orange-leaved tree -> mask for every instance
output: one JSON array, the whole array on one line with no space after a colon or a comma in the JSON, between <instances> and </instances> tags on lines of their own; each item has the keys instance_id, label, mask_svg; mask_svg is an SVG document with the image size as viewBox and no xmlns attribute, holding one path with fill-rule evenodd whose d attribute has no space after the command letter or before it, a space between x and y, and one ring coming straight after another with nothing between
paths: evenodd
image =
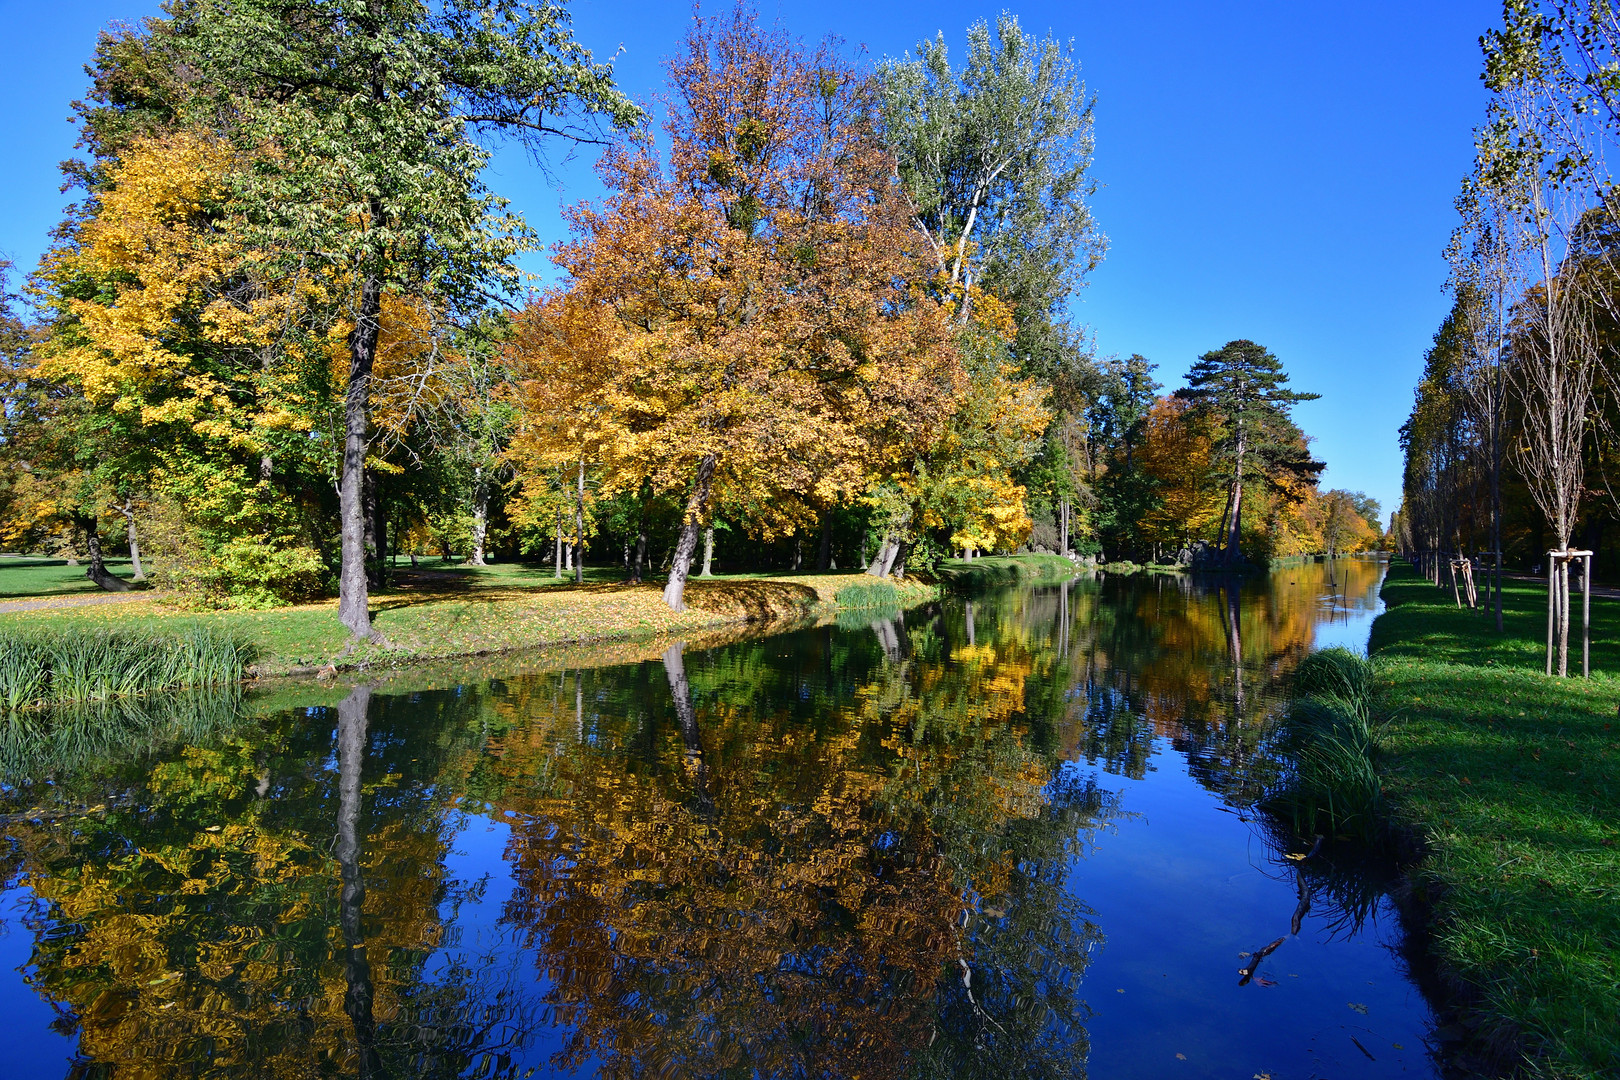
<instances>
[{"instance_id":1,"label":"orange-leaved tree","mask_svg":"<svg viewBox=\"0 0 1620 1080\"><path fill-rule=\"evenodd\" d=\"M668 64L667 156L662 156L645 126L603 159L606 201L572 211L573 237L556 252L569 281L521 317L512 350L530 373L518 446L557 458L584 453L595 461L605 491L641 486L684 495L684 512L664 598L678 611L701 529L720 490L732 501L762 506L829 505L859 496L897 454L940 426L958 397L963 377L946 314L924 286L932 272L890 156L877 138L872 86L827 44L809 49L740 7L724 17L695 20L682 52Z\"/></svg>"}]
</instances>

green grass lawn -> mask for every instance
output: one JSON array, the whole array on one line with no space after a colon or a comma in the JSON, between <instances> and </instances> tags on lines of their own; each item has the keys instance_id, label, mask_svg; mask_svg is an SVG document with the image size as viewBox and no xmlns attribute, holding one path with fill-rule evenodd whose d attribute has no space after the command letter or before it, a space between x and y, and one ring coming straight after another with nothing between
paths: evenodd
<instances>
[{"instance_id":1,"label":"green grass lawn","mask_svg":"<svg viewBox=\"0 0 1620 1080\"><path fill-rule=\"evenodd\" d=\"M72 566L64 560L0 555L0 600L68 595L80 593L97 593L102 590L86 577L87 562ZM105 562L107 570L116 576L127 579L132 576L129 560L112 559Z\"/></svg>"},{"instance_id":2,"label":"green grass lawn","mask_svg":"<svg viewBox=\"0 0 1620 1080\"><path fill-rule=\"evenodd\" d=\"M1399 819L1425 841L1426 855L1413 873L1421 897L1432 904L1434 951L1446 970L1476 991L1476 1030L1483 1043L1519 1056L1532 1076L1595 1078L1620 1076L1620 679L1620 601L1593 599L1592 679L1544 677L1545 589L1511 582L1505 591L1505 634L1497 634L1490 616L1457 609L1452 598L1397 562L1382 589L1389 608L1374 624L1369 647L1376 664L1381 707L1389 717L1380 764L1387 794ZM1579 634L1576 628L1573 669L1579 671Z\"/></svg>"}]
</instances>

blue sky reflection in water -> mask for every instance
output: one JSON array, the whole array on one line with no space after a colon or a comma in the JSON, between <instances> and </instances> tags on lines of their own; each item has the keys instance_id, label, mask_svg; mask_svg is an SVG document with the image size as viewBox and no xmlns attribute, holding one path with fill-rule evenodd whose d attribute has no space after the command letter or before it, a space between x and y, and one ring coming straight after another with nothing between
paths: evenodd
<instances>
[{"instance_id":1,"label":"blue sky reflection in water","mask_svg":"<svg viewBox=\"0 0 1620 1080\"><path fill-rule=\"evenodd\" d=\"M1328 614L1326 566L1312 563L1228 589L1168 576L999 592L906 613L846 613L840 624L704 649L640 649L639 662L414 690L311 687L260 700L220 735L9 793L6 850L0 1036L13 1047L3 1075L55 1078L93 1062L117 1075L279 1076L371 1064L380 1075L641 1075L783 1074L1141 1076L1433 1076L1424 1040L1430 1014L1395 951L1399 931L1374 878L1357 872L1347 852L1295 864L1248 806L1273 773L1264 737L1278 704L1272 682L1312 646ZM1341 560L1332 587L1365 615L1382 569L1374 560ZM1240 987L1244 955L1284 939ZM1304 881L1311 903L1291 933Z\"/></svg>"}]
</instances>

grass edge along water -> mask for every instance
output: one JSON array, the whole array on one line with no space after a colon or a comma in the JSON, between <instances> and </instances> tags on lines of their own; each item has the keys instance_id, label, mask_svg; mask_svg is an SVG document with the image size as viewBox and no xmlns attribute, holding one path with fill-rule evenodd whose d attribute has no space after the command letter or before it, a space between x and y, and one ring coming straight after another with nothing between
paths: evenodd
<instances>
[{"instance_id":1,"label":"grass edge along water","mask_svg":"<svg viewBox=\"0 0 1620 1080\"><path fill-rule=\"evenodd\" d=\"M1382 785L1376 765L1380 735L1374 721L1374 667L1368 657L1340 646L1309 654L1298 666L1291 681L1294 696L1278 736L1287 763L1283 777L1264 800L1265 809L1290 823L1301 837L1319 833L1350 837L1375 846L1384 835L1386 819Z\"/></svg>"},{"instance_id":2,"label":"grass edge along water","mask_svg":"<svg viewBox=\"0 0 1620 1080\"><path fill-rule=\"evenodd\" d=\"M33 629L0 631L0 704L11 712L65 703L102 701L167 690L195 688L239 682L252 656L252 648L233 635L205 625L191 625L160 633L111 629Z\"/></svg>"}]
</instances>

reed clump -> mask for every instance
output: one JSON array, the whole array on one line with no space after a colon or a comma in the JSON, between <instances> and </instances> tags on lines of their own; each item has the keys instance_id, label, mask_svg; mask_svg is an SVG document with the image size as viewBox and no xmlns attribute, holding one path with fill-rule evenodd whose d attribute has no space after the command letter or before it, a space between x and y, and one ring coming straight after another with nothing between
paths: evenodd
<instances>
[{"instance_id":1,"label":"reed clump","mask_svg":"<svg viewBox=\"0 0 1620 1080\"><path fill-rule=\"evenodd\" d=\"M893 584L883 581L878 581L870 584L854 584L843 587L834 595L834 601L840 609L898 609L900 605L900 596Z\"/></svg>"},{"instance_id":2,"label":"reed clump","mask_svg":"<svg viewBox=\"0 0 1620 1080\"><path fill-rule=\"evenodd\" d=\"M1327 833L1374 841L1380 837L1384 818L1384 795L1375 762L1379 750L1378 733L1373 720L1373 669L1367 657L1336 647L1313 654L1301 664L1294 677L1295 697L1281 731L1281 747L1285 761L1284 773L1266 800L1268 810L1289 821L1298 834Z\"/></svg>"},{"instance_id":3,"label":"reed clump","mask_svg":"<svg viewBox=\"0 0 1620 1080\"><path fill-rule=\"evenodd\" d=\"M154 692L227 684L240 681L252 650L233 636L207 626L193 626L165 633L73 629L0 632L0 705L11 712L66 703L106 701Z\"/></svg>"}]
</instances>

